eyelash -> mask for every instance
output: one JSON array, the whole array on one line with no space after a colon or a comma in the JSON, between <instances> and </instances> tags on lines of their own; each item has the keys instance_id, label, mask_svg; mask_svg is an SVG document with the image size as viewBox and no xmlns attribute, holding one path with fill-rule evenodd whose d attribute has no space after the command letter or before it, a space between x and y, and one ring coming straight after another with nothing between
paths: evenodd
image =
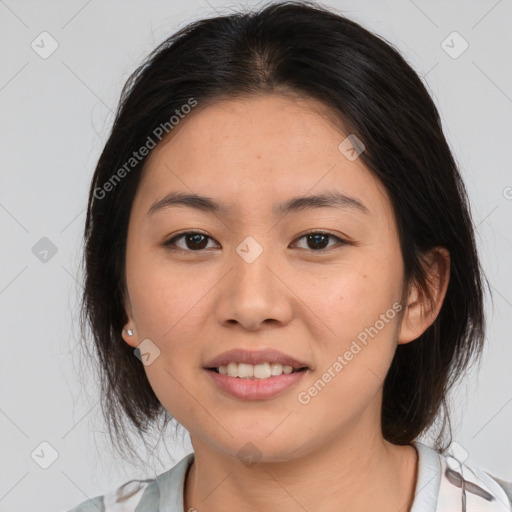
<instances>
[{"instance_id":1,"label":"eyelash","mask_svg":"<svg viewBox=\"0 0 512 512\"><path fill-rule=\"evenodd\" d=\"M175 247L175 242L180 239L188 235L201 235L212 240L214 239L205 233L198 231L187 231L185 232L179 233L163 243L164 246L170 250L175 250L192 253L197 253L205 251L206 249L191 250L189 249L183 249L179 247ZM349 242L329 232L319 231L315 230L311 230L299 236L296 240L299 240L313 234L319 235L328 236L335 239L339 242L338 245L348 245ZM330 248L318 249L305 249L311 252L318 253L327 252L331 248L336 246L331 246Z\"/></svg>"}]
</instances>

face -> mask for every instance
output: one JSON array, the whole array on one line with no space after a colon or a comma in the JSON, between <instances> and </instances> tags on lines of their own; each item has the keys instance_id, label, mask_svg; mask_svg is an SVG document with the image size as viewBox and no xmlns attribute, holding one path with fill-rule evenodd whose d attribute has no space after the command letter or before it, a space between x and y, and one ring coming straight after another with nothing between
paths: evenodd
<instances>
[{"instance_id":1,"label":"face","mask_svg":"<svg viewBox=\"0 0 512 512\"><path fill-rule=\"evenodd\" d=\"M403 289L403 266L393 208L382 186L360 160L338 146L348 137L322 114L322 105L312 100L270 95L234 100L223 100L193 112L172 131L172 137L152 150L131 210L127 241L126 264L128 327L136 331L133 337L122 336L134 348L144 341L151 362L144 367L152 388L167 411L189 431L192 442L235 456L251 444L265 461L286 460L327 446L341 436L378 436L383 381L396 349L400 327L398 311ZM273 348L306 364L308 369L276 395L263 398L239 398L224 390L205 366L212 358L232 348L253 351ZM216 211L179 204L168 204L149 213L150 207L170 193L198 194L224 206ZM297 197L336 193L346 198L330 205L311 204L277 212L277 207Z\"/></svg>"}]
</instances>

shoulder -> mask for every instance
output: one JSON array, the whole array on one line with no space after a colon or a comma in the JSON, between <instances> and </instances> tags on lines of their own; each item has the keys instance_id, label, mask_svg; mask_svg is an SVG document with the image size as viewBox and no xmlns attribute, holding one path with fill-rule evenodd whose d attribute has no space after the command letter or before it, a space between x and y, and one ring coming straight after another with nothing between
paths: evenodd
<instances>
[{"instance_id":1,"label":"shoulder","mask_svg":"<svg viewBox=\"0 0 512 512\"><path fill-rule=\"evenodd\" d=\"M503 480L488 473L488 474L492 479L498 483L498 484L503 490L509 501L511 506L511 511L512 509L512 482L507 482Z\"/></svg>"},{"instance_id":2,"label":"shoulder","mask_svg":"<svg viewBox=\"0 0 512 512\"><path fill-rule=\"evenodd\" d=\"M418 502L429 501L430 510L465 510L469 512L483 510L491 512L512 512L512 483L495 477L483 469L470 464L461 457L457 457L451 453L441 454L429 447L419 442L414 442L420 456L418 485L422 479L429 482L427 492Z\"/></svg>"},{"instance_id":3,"label":"shoulder","mask_svg":"<svg viewBox=\"0 0 512 512\"><path fill-rule=\"evenodd\" d=\"M88 500L78 505L72 509L67 512L104 512L103 500L103 496L98 496Z\"/></svg>"},{"instance_id":4,"label":"shoulder","mask_svg":"<svg viewBox=\"0 0 512 512\"><path fill-rule=\"evenodd\" d=\"M194 459L194 454L192 453L186 456L170 469L154 478L145 480L132 480L104 495L97 496L81 503L67 512L119 512L158 511L160 502L163 498L165 503L175 503L175 508L171 511L181 512L183 507L183 492L185 477L188 469Z\"/></svg>"},{"instance_id":5,"label":"shoulder","mask_svg":"<svg viewBox=\"0 0 512 512\"><path fill-rule=\"evenodd\" d=\"M150 480L132 480L126 483L114 490L104 495L97 496L81 503L68 512L107 512L121 510L119 507L123 503L123 510L134 510L140 501L146 490L154 482L154 478Z\"/></svg>"}]
</instances>

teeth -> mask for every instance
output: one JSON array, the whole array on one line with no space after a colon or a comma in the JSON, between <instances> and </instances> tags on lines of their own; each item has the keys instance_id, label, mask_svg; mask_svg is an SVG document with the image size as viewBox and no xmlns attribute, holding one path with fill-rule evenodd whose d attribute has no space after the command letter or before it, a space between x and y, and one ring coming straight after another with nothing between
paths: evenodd
<instances>
[{"instance_id":1,"label":"teeth","mask_svg":"<svg viewBox=\"0 0 512 512\"><path fill-rule=\"evenodd\" d=\"M269 378L273 376L278 376L283 373L288 374L292 373L293 367L289 365L283 365L279 363L264 363L256 365L241 363L230 362L229 364L219 366L217 369L220 374L232 377L236 377L248 379L252 378L261 379Z\"/></svg>"}]
</instances>

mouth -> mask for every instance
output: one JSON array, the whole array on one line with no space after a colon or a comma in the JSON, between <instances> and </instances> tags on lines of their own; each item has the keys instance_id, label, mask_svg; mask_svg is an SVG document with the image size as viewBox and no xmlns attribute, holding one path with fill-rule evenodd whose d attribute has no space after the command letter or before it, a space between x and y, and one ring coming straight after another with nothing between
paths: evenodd
<instances>
[{"instance_id":1,"label":"mouth","mask_svg":"<svg viewBox=\"0 0 512 512\"><path fill-rule=\"evenodd\" d=\"M277 363L273 364L265 363L258 365L254 365L239 363L230 363L227 365L221 365L218 367L214 367L204 368L207 370L218 374L240 379L247 379L260 380L278 377L284 374L286 375L294 373L303 372L309 369L306 365L297 369L289 365L282 365Z\"/></svg>"},{"instance_id":2,"label":"mouth","mask_svg":"<svg viewBox=\"0 0 512 512\"><path fill-rule=\"evenodd\" d=\"M289 374L293 372L302 371L309 368L308 362L301 361L290 355L284 353L272 348L261 348L258 350L251 350L240 348L227 351L218 355L212 359L206 361L203 367L208 370L233 377L239 377L244 378L254 376L257 378L262 378L269 377L273 375L277 376L283 373Z\"/></svg>"},{"instance_id":3,"label":"mouth","mask_svg":"<svg viewBox=\"0 0 512 512\"><path fill-rule=\"evenodd\" d=\"M252 365L231 363L226 366L204 368L218 391L227 396L241 400L264 400L274 398L296 387L306 376L311 370L307 367L294 368L290 366L285 369L279 364L273 364L273 373L271 365L264 363L255 366L251 373Z\"/></svg>"},{"instance_id":4,"label":"mouth","mask_svg":"<svg viewBox=\"0 0 512 512\"><path fill-rule=\"evenodd\" d=\"M298 385L312 369L310 365L290 355L269 347L260 347L259 350L241 348L230 350L220 354L206 362L203 367L205 371L210 377L217 390L224 394L240 399L249 400L270 399Z\"/></svg>"}]
</instances>

